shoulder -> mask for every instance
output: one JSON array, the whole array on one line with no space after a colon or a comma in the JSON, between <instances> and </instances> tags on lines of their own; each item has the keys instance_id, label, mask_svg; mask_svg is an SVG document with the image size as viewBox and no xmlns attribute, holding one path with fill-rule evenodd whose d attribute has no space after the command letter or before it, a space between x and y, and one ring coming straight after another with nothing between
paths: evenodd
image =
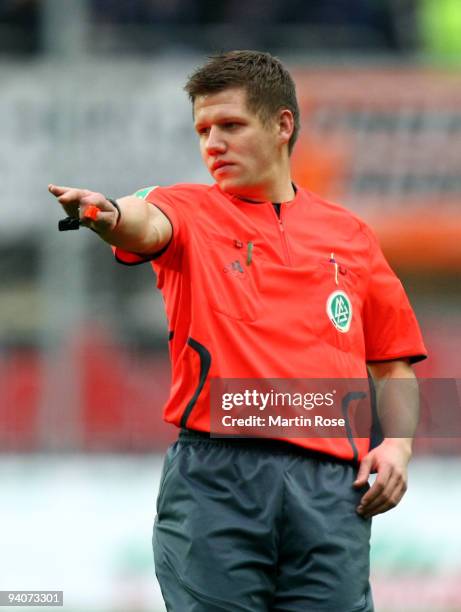
<instances>
[{"instance_id":1,"label":"shoulder","mask_svg":"<svg viewBox=\"0 0 461 612\"><path fill-rule=\"evenodd\" d=\"M351 211L341 204L327 200L308 190L303 188L301 192L303 196L310 204L313 211L319 216L329 217L344 221L346 223L348 222L360 229L364 229L368 227L364 220L360 218L357 214Z\"/></svg>"},{"instance_id":2,"label":"shoulder","mask_svg":"<svg viewBox=\"0 0 461 612\"><path fill-rule=\"evenodd\" d=\"M213 186L204 184L188 183L180 183L166 186L159 185L155 185L138 189L134 194L138 198L145 199L159 195L164 195L172 197L177 196L185 196L198 197L202 196L212 189Z\"/></svg>"},{"instance_id":3,"label":"shoulder","mask_svg":"<svg viewBox=\"0 0 461 612\"><path fill-rule=\"evenodd\" d=\"M352 235L357 234L361 235L367 242L374 242L375 238L374 232L370 227L360 216L338 203L327 200L312 192L302 187L301 192L303 198L309 205L312 216L320 223L327 225L330 231L335 229L340 232Z\"/></svg>"},{"instance_id":4,"label":"shoulder","mask_svg":"<svg viewBox=\"0 0 461 612\"><path fill-rule=\"evenodd\" d=\"M184 211L185 216L191 213L196 214L198 210L208 198L207 197L213 186L204 184L184 183L172 184L174 185L164 186L160 185L142 188L136 191L134 195L151 203L159 206L166 205L173 208L179 212Z\"/></svg>"}]
</instances>

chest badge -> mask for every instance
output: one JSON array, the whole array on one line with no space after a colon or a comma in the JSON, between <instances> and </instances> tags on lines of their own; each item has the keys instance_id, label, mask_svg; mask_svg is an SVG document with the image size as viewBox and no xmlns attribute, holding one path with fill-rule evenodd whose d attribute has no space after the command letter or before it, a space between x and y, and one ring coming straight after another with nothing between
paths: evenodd
<instances>
[{"instance_id":1,"label":"chest badge","mask_svg":"<svg viewBox=\"0 0 461 612\"><path fill-rule=\"evenodd\" d=\"M329 318L332 323L337 330L343 333L347 333L349 330L351 325L353 312L351 300L345 292L341 290L337 290L330 294L327 300L326 307L326 311Z\"/></svg>"}]
</instances>

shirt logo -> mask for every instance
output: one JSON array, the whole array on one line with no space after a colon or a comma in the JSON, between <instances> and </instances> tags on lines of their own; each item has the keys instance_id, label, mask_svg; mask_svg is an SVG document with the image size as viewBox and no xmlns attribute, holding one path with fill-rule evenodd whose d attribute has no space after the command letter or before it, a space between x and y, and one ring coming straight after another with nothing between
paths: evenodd
<instances>
[{"instance_id":1,"label":"shirt logo","mask_svg":"<svg viewBox=\"0 0 461 612\"><path fill-rule=\"evenodd\" d=\"M326 311L330 320L336 329L341 332L344 333L348 332L350 328L352 320L352 304L347 294L344 291L338 290L328 296L326 307Z\"/></svg>"},{"instance_id":2,"label":"shirt logo","mask_svg":"<svg viewBox=\"0 0 461 612\"><path fill-rule=\"evenodd\" d=\"M232 276L241 277L241 278L245 276L245 273L243 268L239 260L236 260L226 265L223 270L226 274L231 274Z\"/></svg>"}]
</instances>

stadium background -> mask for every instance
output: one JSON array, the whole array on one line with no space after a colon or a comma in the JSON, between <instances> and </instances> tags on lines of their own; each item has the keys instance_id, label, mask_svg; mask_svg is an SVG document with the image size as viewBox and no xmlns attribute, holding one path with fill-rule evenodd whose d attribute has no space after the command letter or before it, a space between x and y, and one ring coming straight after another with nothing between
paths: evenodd
<instances>
[{"instance_id":1,"label":"stadium background","mask_svg":"<svg viewBox=\"0 0 461 612\"><path fill-rule=\"evenodd\" d=\"M89 232L59 234L56 228L61 212L46 190L47 182L88 187L116 197L146 185L210 181L199 159L188 103L181 87L187 74L210 51L235 48L259 48L279 54L296 76L304 127L293 161L296 180L325 196L342 202L371 222L379 234L384 251L404 282L423 329L431 359L416 367L420 377L461 379L461 212L461 5L455 0L274 0L270 1L200 0L0 0L0 483L0 589L63 589L66 612L163 611L154 581L150 539L162 452L176 432L161 422L161 407L168 393L167 329L150 267L125 268L114 263L109 249ZM461 611L461 534L459 530L461 441L456 437L418 439L410 474L410 489L399 510L375 519L373 539L373 582L378 612Z\"/></svg>"}]
</instances>

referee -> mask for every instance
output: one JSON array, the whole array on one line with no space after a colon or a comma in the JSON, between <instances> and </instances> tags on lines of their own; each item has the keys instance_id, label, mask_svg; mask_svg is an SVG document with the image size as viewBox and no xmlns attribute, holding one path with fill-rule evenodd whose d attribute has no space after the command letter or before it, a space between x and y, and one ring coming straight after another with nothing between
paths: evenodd
<instances>
[{"instance_id":1,"label":"referee","mask_svg":"<svg viewBox=\"0 0 461 612\"><path fill-rule=\"evenodd\" d=\"M354 612L374 610L369 583L369 549L371 518L396 506L405 493L413 432L417 422L416 392L396 392L386 410L386 423L402 416L409 425L405 438L385 435L374 447L366 437L354 437L349 430L342 436L305 438L294 435L268 437L212 437L210 381L230 379L367 379L369 373L377 385L384 381L404 379L415 388L411 364L427 356L412 308L400 283L384 259L374 234L360 218L292 183L289 159L298 135L300 119L293 78L277 58L257 51L235 51L214 56L192 74L185 87L192 103L194 123L202 157L214 181L212 185L184 184L143 188L132 196L111 200L93 191L53 185L48 186L69 217L63 226L88 226L113 247L116 259L123 264L150 262L157 276L169 323L172 387L163 418L180 429L178 440L168 449L159 492L153 542L156 570L167 609L174 612ZM367 485L370 473L378 474L372 486Z\"/></svg>"}]
</instances>

